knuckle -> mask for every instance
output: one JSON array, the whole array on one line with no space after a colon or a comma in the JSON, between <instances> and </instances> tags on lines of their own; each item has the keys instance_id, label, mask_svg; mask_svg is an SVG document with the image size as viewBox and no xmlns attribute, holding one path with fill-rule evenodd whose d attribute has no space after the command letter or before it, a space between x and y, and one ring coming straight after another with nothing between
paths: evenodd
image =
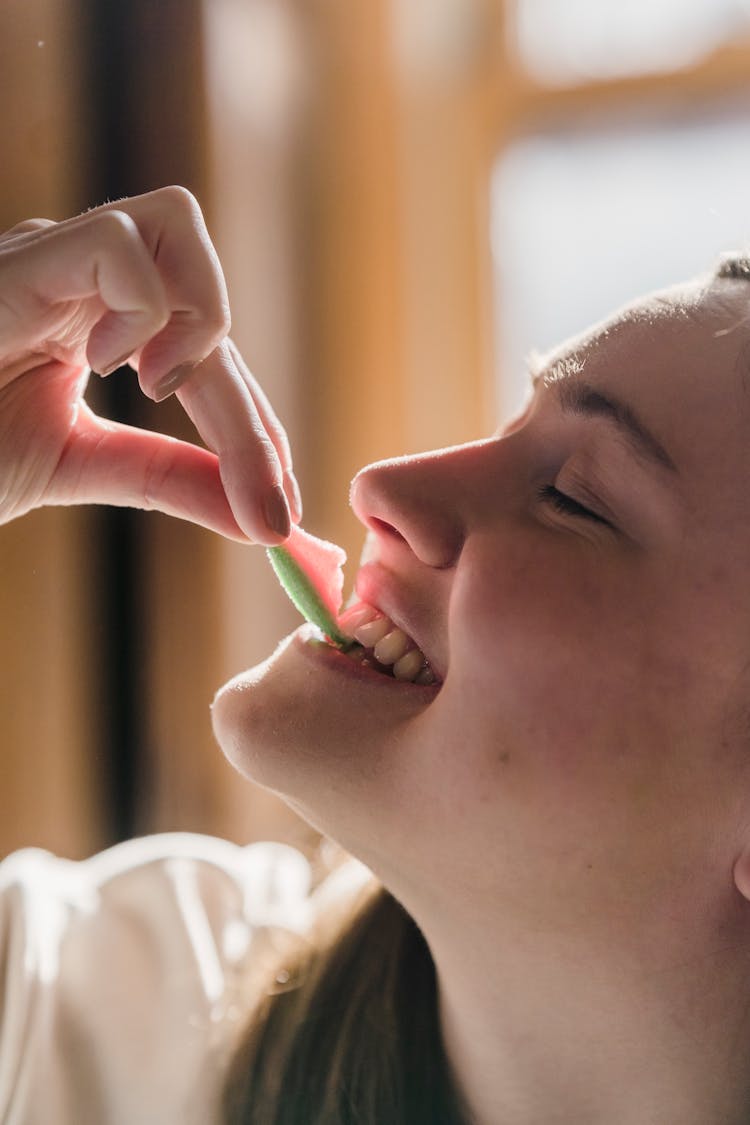
<instances>
[{"instance_id":1,"label":"knuckle","mask_svg":"<svg viewBox=\"0 0 750 1125\"><path fill-rule=\"evenodd\" d=\"M93 215L90 229L94 237L107 239L119 242L125 241L130 242L135 238L140 238L136 223L126 212L118 209L113 209L99 212Z\"/></svg>"},{"instance_id":2,"label":"knuckle","mask_svg":"<svg viewBox=\"0 0 750 1125\"><path fill-rule=\"evenodd\" d=\"M162 439L165 444L152 454L144 468L141 486L141 499L143 510L151 511L157 509L159 498L163 493L166 482L174 470L175 465L176 451L171 447L174 440L166 437Z\"/></svg>"},{"instance_id":3,"label":"knuckle","mask_svg":"<svg viewBox=\"0 0 750 1125\"><path fill-rule=\"evenodd\" d=\"M281 457L285 465L291 467L292 463L292 456L290 443L287 435L281 424L277 422L274 427L274 431L276 436Z\"/></svg>"},{"instance_id":4,"label":"knuckle","mask_svg":"<svg viewBox=\"0 0 750 1125\"><path fill-rule=\"evenodd\" d=\"M211 350L223 346L230 330L231 324L228 308L224 303L217 302L212 304L201 312L201 326Z\"/></svg>"},{"instance_id":5,"label":"knuckle","mask_svg":"<svg viewBox=\"0 0 750 1125\"><path fill-rule=\"evenodd\" d=\"M279 483L281 471L277 450L269 436L265 432L256 435L251 447L252 453L248 450L246 437L235 445L233 450L241 461L246 463L251 462L254 466L254 474L260 488L270 485Z\"/></svg>"},{"instance_id":6,"label":"knuckle","mask_svg":"<svg viewBox=\"0 0 750 1125\"><path fill-rule=\"evenodd\" d=\"M3 237L11 237L20 234L31 233L46 229L51 226L58 225L52 220L41 218L32 218L18 223L5 232Z\"/></svg>"},{"instance_id":7,"label":"knuckle","mask_svg":"<svg viewBox=\"0 0 750 1125\"><path fill-rule=\"evenodd\" d=\"M0 246L5 251L9 251L17 247L26 247L36 242L40 233L50 227L59 225L51 220L37 219L31 219L17 224L0 235Z\"/></svg>"},{"instance_id":8,"label":"knuckle","mask_svg":"<svg viewBox=\"0 0 750 1125\"><path fill-rule=\"evenodd\" d=\"M150 319L152 324L152 333L155 334L166 328L170 323L172 315L166 296L160 293L155 295L147 310Z\"/></svg>"},{"instance_id":9,"label":"knuckle","mask_svg":"<svg viewBox=\"0 0 750 1125\"><path fill-rule=\"evenodd\" d=\"M292 460L291 455L291 449L288 437L285 430L276 416L273 412L264 411L263 421L266 431L276 450L279 459L285 467L291 464Z\"/></svg>"},{"instance_id":10,"label":"knuckle","mask_svg":"<svg viewBox=\"0 0 750 1125\"><path fill-rule=\"evenodd\" d=\"M199 217L202 223L203 217L201 208L196 198L190 190L181 185L170 185L160 190L166 203L171 207L178 208L188 213L192 216Z\"/></svg>"},{"instance_id":11,"label":"knuckle","mask_svg":"<svg viewBox=\"0 0 750 1125\"><path fill-rule=\"evenodd\" d=\"M218 337L222 339L229 335L231 328L231 317L229 307L225 301L221 301L213 311L209 315L209 325Z\"/></svg>"}]
</instances>

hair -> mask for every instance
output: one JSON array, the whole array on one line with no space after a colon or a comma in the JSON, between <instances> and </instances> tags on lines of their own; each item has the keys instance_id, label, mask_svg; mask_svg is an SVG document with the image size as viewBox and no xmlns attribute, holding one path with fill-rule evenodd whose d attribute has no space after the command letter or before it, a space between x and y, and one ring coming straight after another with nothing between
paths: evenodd
<instances>
[{"instance_id":1,"label":"hair","mask_svg":"<svg viewBox=\"0 0 750 1125\"><path fill-rule=\"evenodd\" d=\"M747 253L731 252L721 256L714 273L714 277L741 280L750 280L750 258Z\"/></svg>"},{"instance_id":2,"label":"hair","mask_svg":"<svg viewBox=\"0 0 750 1125\"><path fill-rule=\"evenodd\" d=\"M472 1120L454 1083L440 1034L435 969L427 943L413 919L379 883L374 883L326 937L298 946L291 960L268 975L264 995L252 1014L230 1066L222 1103L224 1125L467 1125Z\"/></svg>"}]
</instances>

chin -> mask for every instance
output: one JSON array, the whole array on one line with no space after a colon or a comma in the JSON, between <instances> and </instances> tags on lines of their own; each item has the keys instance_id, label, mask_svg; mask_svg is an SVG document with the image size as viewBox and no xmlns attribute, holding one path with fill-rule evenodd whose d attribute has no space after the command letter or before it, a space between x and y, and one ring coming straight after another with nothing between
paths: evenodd
<instances>
[{"instance_id":1,"label":"chin","mask_svg":"<svg viewBox=\"0 0 750 1125\"><path fill-rule=\"evenodd\" d=\"M232 679L218 691L211 710L215 735L226 757L243 776L278 795L319 830L355 852L358 831L369 817L377 817L378 829L399 803L398 794L403 792L401 772L415 726L435 699L435 689L400 684L379 673L364 674L346 657L326 645L311 645L304 628L284 640L269 659Z\"/></svg>"},{"instance_id":2,"label":"chin","mask_svg":"<svg viewBox=\"0 0 750 1125\"><path fill-rule=\"evenodd\" d=\"M236 676L220 689L212 705L213 731L225 756L240 773L255 783L283 794L303 759L315 753L316 745L323 741L327 715L312 696L307 679L290 656L289 650L293 637L287 637L272 655L260 664Z\"/></svg>"}]
</instances>

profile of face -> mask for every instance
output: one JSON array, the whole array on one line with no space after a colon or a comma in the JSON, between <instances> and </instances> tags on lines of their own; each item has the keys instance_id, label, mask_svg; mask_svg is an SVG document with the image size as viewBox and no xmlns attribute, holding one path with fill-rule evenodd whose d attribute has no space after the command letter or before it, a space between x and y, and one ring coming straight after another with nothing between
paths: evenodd
<instances>
[{"instance_id":1,"label":"profile of face","mask_svg":"<svg viewBox=\"0 0 750 1125\"><path fill-rule=\"evenodd\" d=\"M463 919L497 899L535 921L553 917L558 927L649 915L673 925L683 903L731 883L733 863L750 830L750 282L727 277L709 277L642 299L540 360L534 390L522 415L495 436L465 445L371 465L355 477L352 508L369 531L367 558L356 579L358 596L383 611L418 643L441 681L433 686L403 684L292 636L268 661L226 684L214 704L214 727L225 753L243 774L280 794L311 823L363 860L414 913L452 909Z\"/></svg>"}]
</instances>

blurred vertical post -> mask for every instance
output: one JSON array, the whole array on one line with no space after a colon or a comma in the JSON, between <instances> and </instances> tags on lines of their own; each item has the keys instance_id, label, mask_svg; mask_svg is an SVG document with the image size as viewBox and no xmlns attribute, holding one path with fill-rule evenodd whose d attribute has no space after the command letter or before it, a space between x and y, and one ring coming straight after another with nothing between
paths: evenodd
<instances>
[{"instance_id":1,"label":"blurred vertical post","mask_svg":"<svg viewBox=\"0 0 750 1125\"><path fill-rule=\"evenodd\" d=\"M99 734L99 698L95 674L97 568L91 513L83 509L43 509L0 529L0 619L3 631L0 657L0 855L23 845L43 846L73 858L89 854L106 838L101 807L96 745ZM37 215L61 220L84 206L89 125L84 94L78 7L65 0L6 0L0 7L0 91L4 108L0 176L0 229Z\"/></svg>"},{"instance_id":2,"label":"blurred vertical post","mask_svg":"<svg viewBox=\"0 0 750 1125\"><path fill-rule=\"evenodd\" d=\"M374 0L354 5L338 0L312 5L307 18L314 74L305 145L308 197L302 204L306 219L305 302L309 362L316 378L304 388L310 425L308 455L315 463L314 490L308 508L322 530L355 552L363 534L346 510L346 485L357 469L368 461L481 437L489 425L492 378L491 262L489 244L489 178L495 147L494 73L499 61L501 8L494 0Z\"/></svg>"},{"instance_id":3,"label":"blurred vertical post","mask_svg":"<svg viewBox=\"0 0 750 1125\"><path fill-rule=\"evenodd\" d=\"M297 130L296 87L303 62L292 6L280 0L200 0L189 5L199 59L189 70L182 63L173 79L176 93L187 88L201 127L191 136L191 155L202 180L198 193L226 275L233 316L232 335L275 406L297 450L301 431L297 396L299 373L296 231L294 217ZM204 531L163 518L150 527L143 557L148 690L145 708L150 782L145 800L150 826L208 831L242 842L269 837L306 847L318 839L278 798L242 779L224 759L211 734L209 703L217 687L232 674L265 658L299 620L280 591L262 550L225 541ZM169 50L169 22L151 56L152 83L161 80L156 60ZM164 144L157 152L162 182L173 163ZM185 19L184 0L177 0L172 17ZM171 403L170 430L180 426L176 405Z\"/></svg>"}]
</instances>

